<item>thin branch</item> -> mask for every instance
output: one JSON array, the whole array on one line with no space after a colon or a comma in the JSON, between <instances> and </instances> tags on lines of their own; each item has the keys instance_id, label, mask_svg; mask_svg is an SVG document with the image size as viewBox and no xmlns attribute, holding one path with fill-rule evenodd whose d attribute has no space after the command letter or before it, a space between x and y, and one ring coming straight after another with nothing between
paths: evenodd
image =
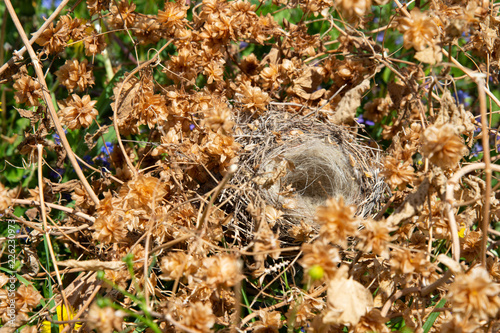
<instances>
[{"instance_id":1,"label":"thin branch","mask_svg":"<svg viewBox=\"0 0 500 333\"><path fill-rule=\"evenodd\" d=\"M97 204L99 203L99 199L85 177L78 163L70 146L60 122L46 83L43 71L42 70L40 62L29 42L10 0L5 0L5 4L18 31L27 49L30 56L37 76L39 81L44 98L50 114L55 126L61 142L74 169L78 177L92 200Z\"/></svg>"},{"instance_id":2,"label":"thin branch","mask_svg":"<svg viewBox=\"0 0 500 333\"><path fill-rule=\"evenodd\" d=\"M458 236L458 230L456 220L452 208L454 205L454 188L456 184L458 184L460 178L469 173L476 170L481 170L486 168L486 163L475 163L464 167L458 170L448 181L446 187L446 193L445 200L446 198L445 210L448 216L450 232L452 237L452 255L454 260L459 261L460 259L460 244ZM495 171L500 172L500 165L490 165L491 169Z\"/></svg>"},{"instance_id":3,"label":"thin branch","mask_svg":"<svg viewBox=\"0 0 500 333\"><path fill-rule=\"evenodd\" d=\"M54 253L53 248L50 237L49 230L47 222L47 216L46 207L44 203L43 177L42 166L43 145L37 143L38 163L38 181L41 212L43 223L44 235L54 267L59 285L64 304L66 308L66 313L70 313L70 307L64 291L64 288L57 264L57 260ZM7 2L10 0L6 0L6 4Z\"/></svg>"},{"instance_id":4,"label":"thin branch","mask_svg":"<svg viewBox=\"0 0 500 333\"><path fill-rule=\"evenodd\" d=\"M29 45L33 45L39 37L45 30L49 25L59 14L69 1L70 0L63 0L55 10L36 32L32 34L32 38L29 41ZM26 46L23 46L19 51L15 51L13 56L7 63L3 64L0 68L0 77L3 72L13 65L15 61L22 60L22 56L26 51Z\"/></svg>"},{"instance_id":5,"label":"thin branch","mask_svg":"<svg viewBox=\"0 0 500 333\"><path fill-rule=\"evenodd\" d=\"M97 285L92 293L77 313L73 318L75 320L76 320L81 317L82 313L83 314L93 301L97 294L100 290L101 289L101 285ZM65 333L67 331L72 327L70 326L66 326L61 333ZM95 272L92 274L96 274Z\"/></svg>"},{"instance_id":6,"label":"thin branch","mask_svg":"<svg viewBox=\"0 0 500 333\"><path fill-rule=\"evenodd\" d=\"M89 221L91 222L95 222L95 218L84 213L77 211L74 209L59 205L51 203L43 202L46 206L51 208L60 210L79 217ZM39 206L41 205L40 201L37 201L25 199L12 199L12 203L19 205L26 205L30 206L34 205Z\"/></svg>"},{"instance_id":7,"label":"thin branch","mask_svg":"<svg viewBox=\"0 0 500 333\"><path fill-rule=\"evenodd\" d=\"M482 264L486 269L486 251L488 239L489 218L490 212L490 203L491 191L492 173L491 164L488 126L486 112L486 101L484 80L482 77L476 76L480 106L482 133L483 154L483 158L485 165L486 182L483 220L481 227L482 231L481 254L481 260Z\"/></svg>"},{"instance_id":8,"label":"thin branch","mask_svg":"<svg viewBox=\"0 0 500 333\"><path fill-rule=\"evenodd\" d=\"M117 138L118 143L128 167L132 172L135 178L138 174L138 171L132 163L125 149L120 135L119 130L117 115L118 110L120 106L121 93L126 83L137 73L142 69L158 61L160 53L174 40L169 40L164 46L160 48L156 54L149 60L143 63L139 66L134 69L123 81L120 86L116 95L115 105L113 109L113 123L115 130Z\"/></svg>"}]
</instances>

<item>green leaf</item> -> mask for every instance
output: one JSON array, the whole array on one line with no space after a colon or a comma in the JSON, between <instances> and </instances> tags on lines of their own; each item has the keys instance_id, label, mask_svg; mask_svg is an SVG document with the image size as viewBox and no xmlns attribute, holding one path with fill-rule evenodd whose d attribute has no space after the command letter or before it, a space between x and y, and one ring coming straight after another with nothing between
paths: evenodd
<instances>
[{"instance_id":1,"label":"green leaf","mask_svg":"<svg viewBox=\"0 0 500 333\"><path fill-rule=\"evenodd\" d=\"M438 312L432 312L428 317L427 321L424 324L422 328L424 333L428 333L434 324L435 320L436 320L440 313ZM441 308L445 305L446 301L446 299L441 299L441 300L435 307L435 309Z\"/></svg>"}]
</instances>

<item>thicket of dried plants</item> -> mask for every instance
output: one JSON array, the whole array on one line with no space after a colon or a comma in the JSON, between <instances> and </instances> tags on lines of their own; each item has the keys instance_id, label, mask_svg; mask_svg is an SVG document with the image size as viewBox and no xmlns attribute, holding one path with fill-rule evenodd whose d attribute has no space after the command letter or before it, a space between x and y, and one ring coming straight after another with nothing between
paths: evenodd
<instances>
[{"instance_id":1,"label":"thicket of dried plants","mask_svg":"<svg viewBox=\"0 0 500 333\"><path fill-rule=\"evenodd\" d=\"M164 2L97 0L56 2L46 20L25 13L18 3L4 0L0 81L2 85L2 172L0 179L1 240L0 311L3 332L201 332L218 331L247 332L498 332L500 328L499 195L497 154L500 138L498 131L500 47L500 2L481 0L419 0L403 3L397 0L318 0L226 1L216 0ZM15 262L8 262L8 225L16 225ZM15 298L8 295L7 286L11 275L17 278ZM15 305L15 321L8 314L12 298Z\"/></svg>"}]
</instances>

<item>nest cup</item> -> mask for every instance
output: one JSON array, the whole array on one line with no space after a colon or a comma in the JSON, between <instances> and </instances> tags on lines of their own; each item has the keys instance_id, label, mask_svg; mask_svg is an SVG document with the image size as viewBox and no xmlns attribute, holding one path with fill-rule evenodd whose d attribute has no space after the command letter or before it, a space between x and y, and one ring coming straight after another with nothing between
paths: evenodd
<instances>
[{"instance_id":1,"label":"nest cup","mask_svg":"<svg viewBox=\"0 0 500 333\"><path fill-rule=\"evenodd\" d=\"M365 217L376 210L387 187L379 176L380 160L378 150L367 145L365 139L353 133L346 127L323 122L311 117L305 117L278 110L273 110L256 120L248 120L243 113L237 120L238 125L236 141L242 145L243 151L240 155L238 163L239 167L231 182L233 186L223 195L230 200L234 216L232 224L238 233L248 236L252 236L256 228L255 223L248 211L248 207L261 208L262 213L269 206L283 213L277 222L281 233L285 235L290 227L305 222L317 228L314 218L317 207L324 204L327 199L343 197L346 203L354 204L358 207L357 214Z\"/></svg>"},{"instance_id":2,"label":"nest cup","mask_svg":"<svg viewBox=\"0 0 500 333\"><path fill-rule=\"evenodd\" d=\"M268 161L264 162L259 171L260 176L271 186L260 189L267 201L278 207L293 207L289 213L294 213L299 217L313 217L317 206L324 204L329 197L337 198L342 196L347 203L355 203L362 194L360 186L361 176L358 170L351 167L345 152L335 143L328 143L318 139L311 139L297 145L284 144L270 152ZM287 169L279 179L275 179L276 171L280 172L283 165ZM288 191L285 195L282 194L288 185L292 192Z\"/></svg>"}]
</instances>

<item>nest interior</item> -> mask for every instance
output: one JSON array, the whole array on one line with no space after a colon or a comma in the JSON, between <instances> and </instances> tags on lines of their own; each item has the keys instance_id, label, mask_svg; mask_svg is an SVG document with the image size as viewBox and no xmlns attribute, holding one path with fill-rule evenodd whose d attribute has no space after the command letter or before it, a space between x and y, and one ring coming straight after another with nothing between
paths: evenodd
<instances>
[{"instance_id":1,"label":"nest interior","mask_svg":"<svg viewBox=\"0 0 500 333\"><path fill-rule=\"evenodd\" d=\"M286 195L281 195L287 187L293 192L287 195L293 197L294 213L306 216L314 216L316 207L323 204L330 197L338 198L342 196L348 203L355 203L360 195L360 186L361 178L359 172L352 167L344 151L337 144L324 142L319 139L311 139L298 144L285 144L270 152L269 160L259 169L259 173L267 182L273 184L268 188L262 188L266 198L276 206L286 206L289 201ZM279 170L283 161L287 169L283 177L275 180L276 171Z\"/></svg>"},{"instance_id":2,"label":"nest interior","mask_svg":"<svg viewBox=\"0 0 500 333\"><path fill-rule=\"evenodd\" d=\"M377 208L388 187L379 176L380 159L378 150L367 145L366 140L346 127L324 122L316 118L299 116L278 110L272 110L267 113L265 118L249 119L243 115L237 119L238 129L236 139L242 146L243 150L239 157L239 168L232 180L232 187L226 191L224 198L232 197L230 209L234 212L232 225L239 234L251 237L256 228L255 222L248 212L247 206L258 207L272 206L283 213L278 223L281 234L285 238L288 229L292 226L305 222L315 227L314 216L317 207L331 197L337 198L342 196L346 202L358 205L357 215L367 216Z\"/></svg>"}]
</instances>

